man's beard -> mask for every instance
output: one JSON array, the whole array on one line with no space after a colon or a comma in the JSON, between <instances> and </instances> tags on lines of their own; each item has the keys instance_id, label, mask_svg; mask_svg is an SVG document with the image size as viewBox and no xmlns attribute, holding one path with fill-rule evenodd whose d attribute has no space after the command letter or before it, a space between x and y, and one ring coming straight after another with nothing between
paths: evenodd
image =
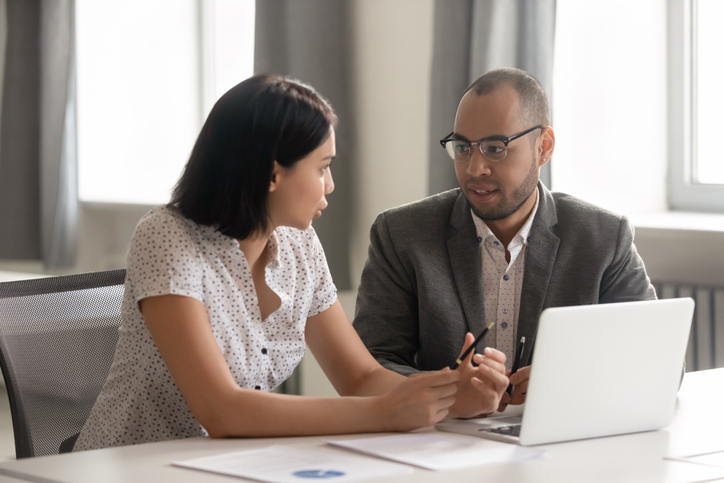
<instances>
[{"instance_id":1,"label":"man's beard","mask_svg":"<svg viewBox=\"0 0 724 483\"><path fill-rule=\"evenodd\" d=\"M532 162L530 171L524 181L514 191L509 199L503 199L497 207L485 212L480 211L470 203L473 211L478 217L484 220L494 221L504 219L517 212L520 208L530 197L534 192L537 186L538 180L538 172L536 160L534 155Z\"/></svg>"}]
</instances>

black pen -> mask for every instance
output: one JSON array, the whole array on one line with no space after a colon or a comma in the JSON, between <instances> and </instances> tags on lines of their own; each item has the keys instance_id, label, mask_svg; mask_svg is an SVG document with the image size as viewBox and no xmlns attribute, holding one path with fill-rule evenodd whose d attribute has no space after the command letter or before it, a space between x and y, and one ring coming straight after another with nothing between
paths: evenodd
<instances>
[{"instance_id":1,"label":"black pen","mask_svg":"<svg viewBox=\"0 0 724 483\"><path fill-rule=\"evenodd\" d=\"M522 354L524 349L525 343L525 337L521 337L517 348L516 355L513 366L511 372L511 376L518 371L522 360ZM507 394L510 395L513 389L513 385L510 383L507 389Z\"/></svg>"},{"instance_id":2,"label":"black pen","mask_svg":"<svg viewBox=\"0 0 724 483\"><path fill-rule=\"evenodd\" d=\"M478 343L482 340L485 335L493 326L495 322L491 322L481 333L462 355L458 358L452 366L450 366L450 370L456 370L463 361L469 354Z\"/></svg>"}]
</instances>

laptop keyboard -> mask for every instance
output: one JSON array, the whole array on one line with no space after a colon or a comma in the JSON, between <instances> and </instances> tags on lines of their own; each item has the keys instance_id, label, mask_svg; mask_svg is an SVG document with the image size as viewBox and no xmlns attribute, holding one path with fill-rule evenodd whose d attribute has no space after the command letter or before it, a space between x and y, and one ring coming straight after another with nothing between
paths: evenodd
<instances>
[{"instance_id":1,"label":"laptop keyboard","mask_svg":"<svg viewBox=\"0 0 724 483\"><path fill-rule=\"evenodd\" d=\"M491 428L483 428L477 430L479 431L500 434L515 437L520 437L520 432L521 426L519 423L514 425L503 426Z\"/></svg>"}]
</instances>

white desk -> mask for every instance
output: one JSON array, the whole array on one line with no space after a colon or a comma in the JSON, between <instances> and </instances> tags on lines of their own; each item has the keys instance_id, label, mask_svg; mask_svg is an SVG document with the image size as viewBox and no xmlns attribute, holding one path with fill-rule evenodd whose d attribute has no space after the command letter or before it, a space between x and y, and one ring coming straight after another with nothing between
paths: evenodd
<instances>
[{"instance_id":1,"label":"white desk","mask_svg":"<svg viewBox=\"0 0 724 483\"><path fill-rule=\"evenodd\" d=\"M724 469L667 460L663 456L680 456L724 449L724 368L687 374L680 390L674 422L667 430L541 446L549 452L547 458L515 463L481 466L458 471L436 472L417 469L411 474L391 479L367 480L379 482L570 482L628 482L645 483L711 481L724 478ZM94 482L202 482L249 481L240 479L170 466L169 462L276 444L323 447L322 439L357 439L360 435L345 436L257 439L239 439L217 440L198 438L99 450L0 463L0 475L38 482ZM325 451L343 451L326 447ZM637 397L633 394L620 397Z\"/></svg>"}]
</instances>

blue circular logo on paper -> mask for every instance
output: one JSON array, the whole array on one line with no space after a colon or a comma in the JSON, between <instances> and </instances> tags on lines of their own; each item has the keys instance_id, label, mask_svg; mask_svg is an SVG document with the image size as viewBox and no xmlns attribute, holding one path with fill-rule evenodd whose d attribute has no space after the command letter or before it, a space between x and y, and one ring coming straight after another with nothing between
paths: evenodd
<instances>
[{"instance_id":1,"label":"blue circular logo on paper","mask_svg":"<svg viewBox=\"0 0 724 483\"><path fill-rule=\"evenodd\" d=\"M345 474L344 472L332 470L320 470L317 469L313 470L302 470L294 472L293 475L300 478L315 479L326 479L344 476Z\"/></svg>"}]
</instances>

